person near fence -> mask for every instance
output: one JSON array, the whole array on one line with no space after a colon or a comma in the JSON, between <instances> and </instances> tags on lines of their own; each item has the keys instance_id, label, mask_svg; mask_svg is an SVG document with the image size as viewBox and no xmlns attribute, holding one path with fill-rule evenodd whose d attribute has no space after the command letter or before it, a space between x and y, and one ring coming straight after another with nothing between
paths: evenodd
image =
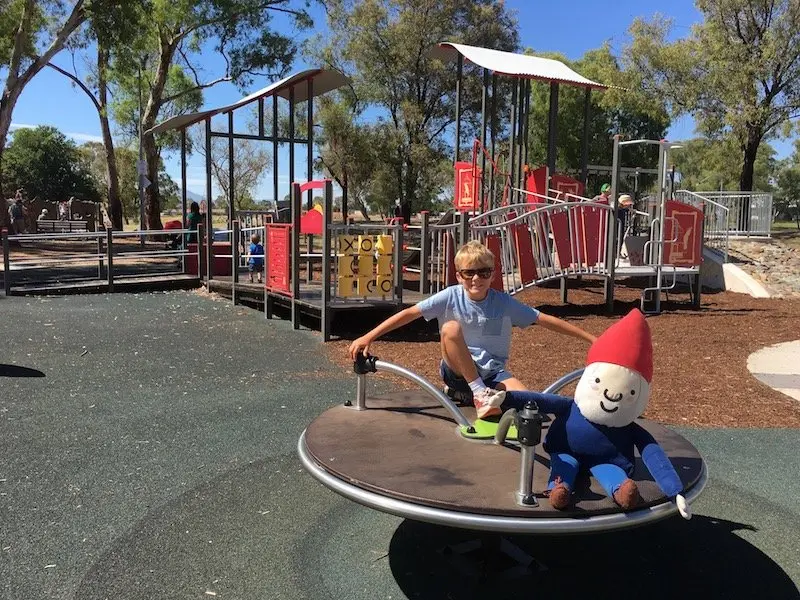
<instances>
[{"instance_id":1,"label":"person near fence","mask_svg":"<svg viewBox=\"0 0 800 600\"><path fill-rule=\"evenodd\" d=\"M262 283L262 273L264 269L264 248L261 242L260 234L254 233L251 237L251 242L247 253L248 259L248 267L250 284L254 282L254 273L257 274L258 283Z\"/></svg>"},{"instance_id":2,"label":"person near fence","mask_svg":"<svg viewBox=\"0 0 800 600\"><path fill-rule=\"evenodd\" d=\"M194 200L190 205L190 210L186 218L186 229L191 230L186 236L186 240L187 244L197 242L197 231L200 224L203 220L202 214L200 212L200 205Z\"/></svg>"},{"instance_id":3,"label":"person near fence","mask_svg":"<svg viewBox=\"0 0 800 600\"><path fill-rule=\"evenodd\" d=\"M603 183L600 189L600 193L592 198L593 202L605 203L609 203L610 197L611 187L609 183Z\"/></svg>"},{"instance_id":4,"label":"person near fence","mask_svg":"<svg viewBox=\"0 0 800 600\"><path fill-rule=\"evenodd\" d=\"M8 209L9 219L10 217L10 230L12 234L19 235L25 233L25 210L23 204L23 199L21 190L17 190L14 202Z\"/></svg>"},{"instance_id":5,"label":"person near fence","mask_svg":"<svg viewBox=\"0 0 800 600\"><path fill-rule=\"evenodd\" d=\"M460 248L455 257L457 279L460 285L453 285L390 317L373 329L350 344L347 352L354 361L359 353L367 354L371 344L381 336L421 317L428 321L436 318L439 324L441 349L440 373L445 385L445 392L455 400L474 402L479 419L499 414L506 391L525 391L526 387L506 369L510 348L512 326L523 328L536 324L552 331L585 340L590 343L594 342L595 336L572 324L544 313L519 301L507 293L491 289L491 283L495 266L495 256L479 241L472 241Z\"/></svg>"},{"instance_id":6,"label":"person near fence","mask_svg":"<svg viewBox=\"0 0 800 600\"><path fill-rule=\"evenodd\" d=\"M629 224L632 217L632 212L634 205L631 196L627 194L621 194L618 199L615 208L615 212L617 227L617 251L619 252L622 248Z\"/></svg>"},{"instance_id":7,"label":"person near fence","mask_svg":"<svg viewBox=\"0 0 800 600\"><path fill-rule=\"evenodd\" d=\"M48 211L45 207L41 212L37 218L37 221L40 221L47 220L48 215Z\"/></svg>"}]
</instances>

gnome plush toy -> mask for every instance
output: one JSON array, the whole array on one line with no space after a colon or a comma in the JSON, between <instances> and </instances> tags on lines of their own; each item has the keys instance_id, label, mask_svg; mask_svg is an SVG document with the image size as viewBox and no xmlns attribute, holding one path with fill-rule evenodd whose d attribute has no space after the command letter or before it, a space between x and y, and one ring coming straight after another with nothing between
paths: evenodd
<instances>
[{"instance_id":1,"label":"gnome plush toy","mask_svg":"<svg viewBox=\"0 0 800 600\"><path fill-rule=\"evenodd\" d=\"M585 370L576 387L574 398L533 392L509 392L508 405L534 400L542 411L556 415L549 428L543 447L550 454L551 468L548 486L551 507L561 510L569 506L576 477L580 469L588 469L612 499L624 509L633 509L640 501L637 485L630 477L634 469L634 448L638 449L644 463L665 495L675 503L681 515L688 520L692 515L682 494L683 486L674 468L662 449L651 435L634 420L644 412L647 405L653 370L651 334L644 316L637 308L606 330L593 344L588 352Z\"/></svg>"}]
</instances>

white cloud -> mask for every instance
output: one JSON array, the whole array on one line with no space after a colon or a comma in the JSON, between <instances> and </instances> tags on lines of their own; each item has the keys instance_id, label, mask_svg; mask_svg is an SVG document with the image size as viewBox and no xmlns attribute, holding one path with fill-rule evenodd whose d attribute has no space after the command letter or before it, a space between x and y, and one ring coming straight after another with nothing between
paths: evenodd
<instances>
[{"instance_id":1,"label":"white cloud","mask_svg":"<svg viewBox=\"0 0 800 600\"><path fill-rule=\"evenodd\" d=\"M65 136L79 142L102 142L102 136L93 134L69 132L63 132ZM10 126L10 130L37 128L39 125L16 123L12 123Z\"/></svg>"}]
</instances>

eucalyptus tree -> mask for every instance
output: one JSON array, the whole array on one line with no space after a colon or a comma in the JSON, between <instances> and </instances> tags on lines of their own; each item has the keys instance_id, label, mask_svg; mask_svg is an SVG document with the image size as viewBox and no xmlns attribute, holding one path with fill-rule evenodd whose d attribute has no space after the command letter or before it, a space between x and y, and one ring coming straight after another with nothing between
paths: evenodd
<instances>
[{"instance_id":1,"label":"eucalyptus tree","mask_svg":"<svg viewBox=\"0 0 800 600\"><path fill-rule=\"evenodd\" d=\"M608 166L612 165L613 135L619 134L628 139L663 139L670 123L665 103L660 97L643 93L638 73L630 69L623 69L619 59L613 55L607 43L599 48L587 51L579 60L571 61L561 54L547 53L541 55L561 61L583 76L609 86L605 91L592 91L590 96L588 142L588 164ZM580 175L585 114L585 88L561 85L559 91L557 126L557 170ZM549 86L533 82L531 89L531 107L529 119L529 164L545 164L547 156L547 124L549 105ZM655 167L653 154L645 148L633 147L625 152L625 164L630 166Z\"/></svg>"},{"instance_id":2,"label":"eucalyptus tree","mask_svg":"<svg viewBox=\"0 0 800 600\"><path fill-rule=\"evenodd\" d=\"M643 73L644 89L667 99L673 115L690 114L696 119L699 133L716 137L730 135L736 140L741 168L738 178L739 190L752 190L754 186L754 170L760 145L765 140L791 132L791 119L800 116L800 3L794 0L697 0L697 6L703 16L703 22L694 26L686 37L669 43L672 22L659 16L649 21L636 19L631 27L632 42L626 51L627 60Z\"/></svg>"},{"instance_id":3,"label":"eucalyptus tree","mask_svg":"<svg viewBox=\"0 0 800 600\"><path fill-rule=\"evenodd\" d=\"M340 119L348 115L340 114L336 145L343 156L373 161L371 189L358 192L369 196L384 210L396 200L410 203L414 211L427 206L438 196L452 177L452 127L455 117L456 67L431 57L430 50L439 42L452 41L509 51L518 49L517 17L499 0L331 0L327 3L330 34L309 44L308 52L316 61L344 72L352 81L349 117L356 126L344 125ZM465 68L466 138L476 130L481 97L480 90L481 76L476 68ZM369 139L370 153L363 153L364 139ZM330 145L333 137L329 135L324 141ZM345 149L348 139L352 139L351 148Z\"/></svg>"},{"instance_id":4,"label":"eucalyptus tree","mask_svg":"<svg viewBox=\"0 0 800 600\"><path fill-rule=\"evenodd\" d=\"M57 0L0 0L0 74L5 76L0 103L0 167L15 106L23 90L33 77L46 66L50 59L63 49L74 32L88 19L93 7L103 4L99 1L78 0L74 2L65 2ZM0 211L0 222L5 222L5 211ZM0 197L4 197L2 187L0 187Z\"/></svg>"},{"instance_id":5,"label":"eucalyptus tree","mask_svg":"<svg viewBox=\"0 0 800 600\"><path fill-rule=\"evenodd\" d=\"M115 84L120 91L114 106L115 120L133 136L140 121L143 132L142 143L149 185L146 189L145 204L146 226L151 229L161 229L159 190L157 173L161 148L176 148L177 140L175 133L157 136L146 132L159 122L173 115L195 110L202 104L202 91L223 82L231 82L240 87L248 87L254 78L262 76L273 79L285 75L296 54L295 31L277 32L273 22L275 15L289 16L297 30L306 27L311 23L303 7L295 8L290 0L147 0L140 4L140 36L125 52L119 51L114 59ZM211 76L213 55L224 66ZM139 111L139 94L143 108Z\"/></svg>"}]
</instances>

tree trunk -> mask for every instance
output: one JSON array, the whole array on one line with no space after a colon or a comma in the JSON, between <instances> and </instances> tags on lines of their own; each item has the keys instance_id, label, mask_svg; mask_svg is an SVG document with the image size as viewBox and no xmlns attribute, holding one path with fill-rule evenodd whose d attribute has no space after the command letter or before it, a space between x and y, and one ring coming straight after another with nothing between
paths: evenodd
<instances>
[{"instance_id":1,"label":"tree trunk","mask_svg":"<svg viewBox=\"0 0 800 600\"><path fill-rule=\"evenodd\" d=\"M760 130L753 126L748 126L747 141L742 145L743 155L743 162L742 171L740 177L740 191L745 192L753 191L754 172L754 166L758 150L762 137ZM741 231L750 231L750 197L744 197L740 205L738 219L738 229Z\"/></svg>"},{"instance_id":2,"label":"tree trunk","mask_svg":"<svg viewBox=\"0 0 800 600\"><path fill-rule=\"evenodd\" d=\"M97 60L99 77L98 78L98 91L99 115L107 167L107 191L109 216L114 230L122 230L122 207L119 189L119 176L115 153L114 143L111 133L108 115L108 95L106 73L110 53L98 43L98 49Z\"/></svg>"},{"instance_id":3,"label":"tree trunk","mask_svg":"<svg viewBox=\"0 0 800 600\"><path fill-rule=\"evenodd\" d=\"M145 222L147 230L159 230L163 228L160 217L160 199L158 183L159 152L153 135L145 135L142 142L147 169L147 177L150 181L150 185L145 190Z\"/></svg>"},{"instance_id":4,"label":"tree trunk","mask_svg":"<svg viewBox=\"0 0 800 600\"><path fill-rule=\"evenodd\" d=\"M143 134L142 139L142 145L147 168L147 177L151 182L145 191L145 219L147 230L159 230L163 227L160 218L160 198L158 182L159 162L160 157L158 148L153 134ZM145 132L155 126L162 103L169 70L175 49L163 36L161 42L160 51L153 80L149 85L150 94L142 118L142 131ZM209 197L208 201L209 211L213 203Z\"/></svg>"},{"instance_id":5,"label":"tree trunk","mask_svg":"<svg viewBox=\"0 0 800 600\"><path fill-rule=\"evenodd\" d=\"M24 88L31 79L48 64L52 57L62 49L70 36L87 18L83 8L84 0L77 0L65 22L56 32L52 41L45 51L38 57L20 74L24 52L25 40L30 33L31 22L34 11L35 0L26 0L19 26L14 34L14 42L8 64L5 84L0 101L0 170L2 166L2 156L11 123L12 115L16 102ZM7 223L4 205L0 219L3 224ZM3 191L0 187L0 198L4 199Z\"/></svg>"}]
</instances>

